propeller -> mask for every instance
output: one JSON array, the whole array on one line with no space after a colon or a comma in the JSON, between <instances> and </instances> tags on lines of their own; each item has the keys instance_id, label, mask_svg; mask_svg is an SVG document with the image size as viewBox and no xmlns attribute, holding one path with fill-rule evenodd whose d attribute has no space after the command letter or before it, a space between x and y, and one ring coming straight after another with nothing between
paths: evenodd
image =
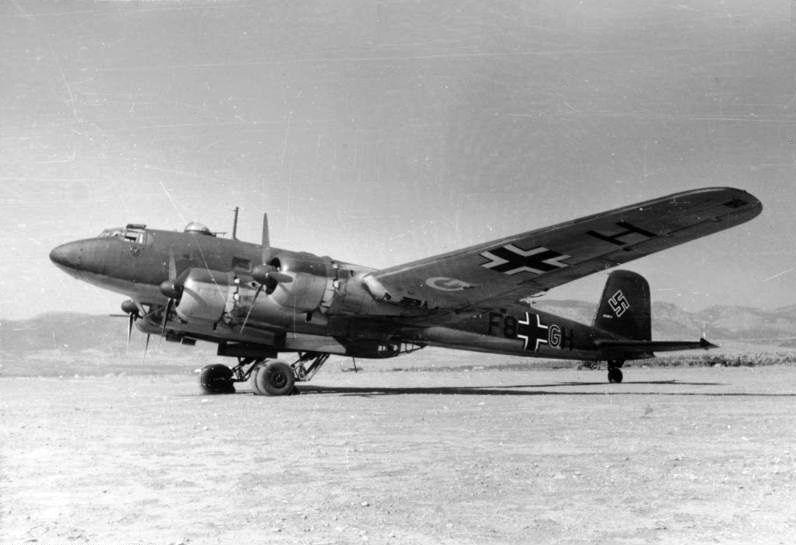
<instances>
[{"instance_id":1,"label":"propeller","mask_svg":"<svg viewBox=\"0 0 796 545\"><path fill-rule=\"evenodd\" d=\"M262 237L261 243L262 249L262 258L263 264L255 267L252 272L252 278L258 285L246 316L241 327L241 333L244 331L256 302L262 291L271 294L280 283L289 283L294 280L290 275L280 272L278 265L269 264L268 259L270 256L270 234L267 214L263 214ZM278 261L272 259L272 263Z\"/></svg>"},{"instance_id":2,"label":"propeller","mask_svg":"<svg viewBox=\"0 0 796 545\"><path fill-rule=\"evenodd\" d=\"M133 300L129 299L122 302L121 309L128 317L127 344L128 349L129 347L134 323L140 316L139 312L138 307Z\"/></svg>"},{"instance_id":3,"label":"propeller","mask_svg":"<svg viewBox=\"0 0 796 545\"><path fill-rule=\"evenodd\" d=\"M162 327L161 334L165 334L168 317L176 300L180 297L182 290L181 282L178 281L176 266L176 261L173 253L170 249L169 254L168 267L169 279L162 282L159 286L161 293L166 296L168 300L163 312Z\"/></svg>"},{"instance_id":4,"label":"propeller","mask_svg":"<svg viewBox=\"0 0 796 545\"><path fill-rule=\"evenodd\" d=\"M291 283L293 280L292 276L285 273L280 272L276 266L272 265L260 265L253 268L252 277L259 285L258 289L265 288L267 294L273 293L279 283Z\"/></svg>"},{"instance_id":5,"label":"propeller","mask_svg":"<svg viewBox=\"0 0 796 545\"><path fill-rule=\"evenodd\" d=\"M252 272L252 277L258 285L246 316L241 327L241 333L243 332L250 317L251 313L260 294L264 291L268 295L272 293L280 283L290 283L294 280L290 275L281 272L273 265L257 265Z\"/></svg>"},{"instance_id":6,"label":"propeller","mask_svg":"<svg viewBox=\"0 0 796 545\"><path fill-rule=\"evenodd\" d=\"M135 325L135 321L139 319L145 311L141 304L131 299L128 299L122 302L122 311L125 314L114 314L111 316L127 316L127 348L130 349L130 340L133 336L133 325ZM146 340L147 347L149 347L149 333L147 333ZM144 351L144 355L146 355L146 348Z\"/></svg>"}]
</instances>

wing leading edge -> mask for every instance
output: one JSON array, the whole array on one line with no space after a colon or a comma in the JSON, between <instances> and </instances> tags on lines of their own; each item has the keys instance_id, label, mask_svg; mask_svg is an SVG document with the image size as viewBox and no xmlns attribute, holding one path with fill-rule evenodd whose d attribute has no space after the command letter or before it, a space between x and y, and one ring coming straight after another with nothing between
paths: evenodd
<instances>
[{"instance_id":1,"label":"wing leading edge","mask_svg":"<svg viewBox=\"0 0 796 545\"><path fill-rule=\"evenodd\" d=\"M488 303L490 307L512 303L591 274L747 222L761 213L763 204L752 195L739 189L719 187L686 191L488 242L440 255L369 273L364 280L394 302L443 308L464 308Z\"/></svg>"}]
</instances>

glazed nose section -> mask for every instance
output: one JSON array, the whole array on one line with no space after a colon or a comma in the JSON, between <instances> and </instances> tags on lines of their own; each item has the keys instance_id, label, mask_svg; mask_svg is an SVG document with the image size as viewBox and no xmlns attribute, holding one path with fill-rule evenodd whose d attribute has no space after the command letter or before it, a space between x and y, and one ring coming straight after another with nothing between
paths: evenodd
<instances>
[{"instance_id":1,"label":"glazed nose section","mask_svg":"<svg viewBox=\"0 0 796 545\"><path fill-rule=\"evenodd\" d=\"M81 269L82 244L78 242L71 242L56 247L51 251L49 256L51 261L63 269L75 271Z\"/></svg>"}]
</instances>

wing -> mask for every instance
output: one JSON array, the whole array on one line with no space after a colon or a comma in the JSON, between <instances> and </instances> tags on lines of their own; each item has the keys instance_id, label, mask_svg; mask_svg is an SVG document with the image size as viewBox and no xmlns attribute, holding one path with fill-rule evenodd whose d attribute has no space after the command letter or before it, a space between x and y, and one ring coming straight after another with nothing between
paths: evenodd
<instances>
[{"instance_id":1,"label":"wing","mask_svg":"<svg viewBox=\"0 0 796 545\"><path fill-rule=\"evenodd\" d=\"M731 188L707 188L678 193L578 219L370 273L364 278L373 293L380 293L391 301L409 305L457 309L488 303L491 308L512 303L588 275L731 227L752 219L761 212L762 206L758 199L744 191Z\"/></svg>"}]
</instances>

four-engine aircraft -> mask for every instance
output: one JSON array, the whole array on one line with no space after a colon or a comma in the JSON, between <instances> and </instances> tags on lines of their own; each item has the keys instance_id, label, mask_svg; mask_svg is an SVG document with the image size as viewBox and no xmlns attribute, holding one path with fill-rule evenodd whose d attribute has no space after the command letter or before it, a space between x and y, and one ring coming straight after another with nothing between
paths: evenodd
<instances>
[{"instance_id":1,"label":"four-engine aircraft","mask_svg":"<svg viewBox=\"0 0 796 545\"><path fill-rule=\"evenodd\" d=\"M103 231L99 236L58 246L49 254L52 261L74 277L130 297L121 306L129 318L128 340L134 323L143 333L164 335L166 339L194 345L197 339L218 344L218 355L237 358L236 366L214 364L203 367L199 381L207 393L234 392L234 383L250 380L257 394L282 395L293 393L297 382L310 380L331 354L365 358L388 358L431 346L523 356L607 362L609 382L622 382L622 364L628 360L653 357L655 352L715 347L703 338L696 341L651 341L650 292L646 280L636 273L620 270L610 273L592 327L538 310L524 300L576 279L748 221L760 213L763 205L751 194L734 188L705 188L678 193L389 268L375 269L316 255L271 247L265 216L261 245L217 236L202 224L192 223L182 232L158 230L135 224ZM280 353L296 353L293 364L275 360Z\"/></svg>"}]
</instances>

